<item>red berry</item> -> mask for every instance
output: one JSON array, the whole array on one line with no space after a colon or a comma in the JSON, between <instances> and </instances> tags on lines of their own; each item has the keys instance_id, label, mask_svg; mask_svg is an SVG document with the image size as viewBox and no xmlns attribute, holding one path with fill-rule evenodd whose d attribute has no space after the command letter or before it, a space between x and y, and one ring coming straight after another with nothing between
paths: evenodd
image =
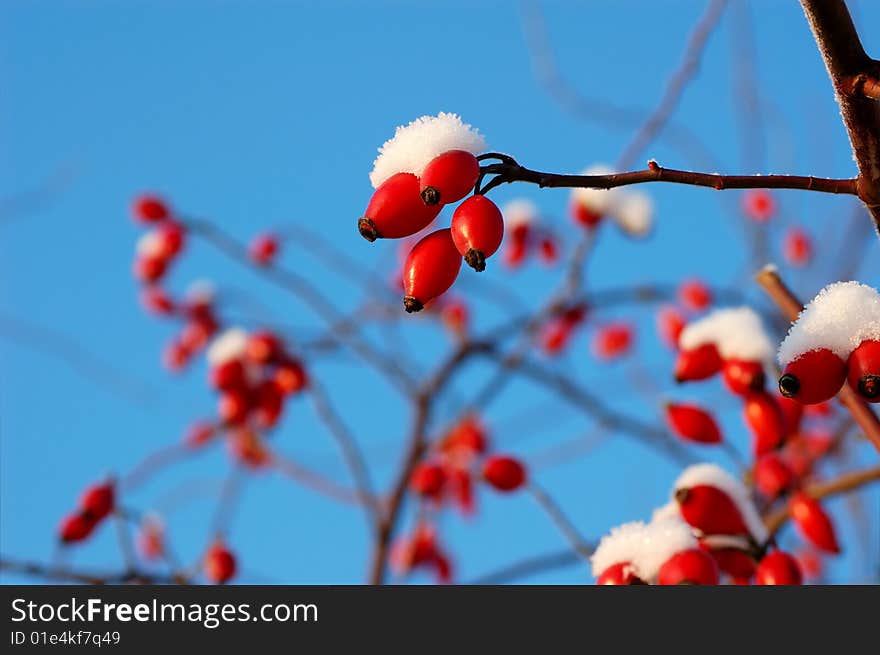
<instances>
[{"instance_id":1,"label":"red berry","mask_svg":"<svg viewBox=\"0 0 880 655\"><path fill-rule=\"evenodd\" d=\"M710 585L718 584L719 580L718 568L713 557L702 549L689 549L675 554L662 565L658 573L658 585L677 585L681 584Z\"/></svg>"},{"instance_id":2,"label":"red berry","mask_svg":"<svg viewBox=\"0 0 880 655\"><path fill-rule=\"evenodd\" d=\"M778 405L783 415L784 422L786 427L786 436L790 436L796 434L799 430L805 407L797 401L777 393L775 397Z\"/></svg>"},{"instance_id":3,"label":"red berry","mask_svg":"<svg viewBox=\"0 0 880 655\"><path fill-rule=\"evenodd\" d=\"M456 505L460 512L465 515L470 515L474 512L475 508L472 478L468 470L462 468L452 467L447 472L450 485L450 490Z\"/></svg>"},{"instance_id":4,"label":"red berry","mask_svg":"<svg viewBox=\"0 0 880 655\"><path fill-rule=\"evenodd\" d=\"M792 487L795 481L795 474L784 460L778 454L771 452L760 457L756 462L753 474L755 485L762 495L771 500L776 499L779 495Z\"/></svg>"},{"instance_id":5,"label":"red berry","mask_svg":"<svg viewBox=\"0 0 880 655\"><path fill-rule=\"evenodd\" d=\"M524 262L529 250L529 245L530 241L529 236L531 231L528 225L524 224L520 224L512 228L503 253L503 262L510 268L517 268Z\"/></svg>"},{"instance_id":6,"label":"red berry","mask_svg":"<svg viewBox=\"0 0 880 655\"><path fill-rule=\"evenodd\" d=\"M243 428L235 431L231 436L228 442L230 454L238 461L253 469L258 469L269 465L272 459L271 454L257 432L250 429Z\"/></svg>"},{"instance_id":7,"label":"red berry","mask_svg":"<svg viewBox=\"0 0 880 655\"><path fill-rule=\"evenodd\" d=\"M451 235L456 248L468 264L478 272L485 270L485 260L497 251L503 239L504 231L504 222L502 214L494 202L483 196L476 195L467 199L456 208L451 221Z\"/></svg>"},{"instance_id":8,"label":"red berry","mask_svg":"<svg viewBox=\"0 0 880 655\"><path fill-rule=\"evenodd\" d=\"M488 447L488 439L485 429L477 417L468 414L444 437L440 444L440 450L449 457L467 463L476 455L484 454Z\"/></svg>"},{"instance_id":9,"label":"red berry","mask_svg":"<svg viewBox=\"0 0 880 655\"><path fill-rule=\"evenodd\" d=\"M264 381L257 387L255 401L254 409L256 421L259 426L265 428L270 428L275 426L281 417L284 406L284 391L275 379L269 379Z\"/></svg>"},{"instance_id":10,"label":"red berry","mask_svg":"<svg viewBox=\"0 0 880 655\"><path fill-rule=\"evenodd\" d=\"M176 223L170 222L165 222L156 229L157 246L156 255L161 258L169 260L176 256L183 249L185 238L185 232L182 226Z\"/></svg>"},{"instance_id":11,"label":"red berry","mask_svg":"<svg viewBox=\"0 0 880 655\"><path fill-rule=\"evenodd\" d=\"M442 229L431 233L419 241L410 252L405 263L403 276L405 293L404 306L407 312L418 312L430 301L442 294L452 286L460 270L462 258L456 247L449 229Z\"/></svg>"},{"instance_id":12,"label":"red berry","mask_svg":"<svg viewBox=\"0 0 880 655\"><path fill-rule=\"evenodd\" d=\"M630 562L620 562L609 567L601 573L596 582L597 585L644 585L646 583L635 575L635 571Z\"/></svg>"},{"instance_id":13,"label":"red berry","mask_svg":"<svg viewBox=\"0 0 880 655\"><path fill-rule=\"evenodd\" d=\"M680 335L686 326L686 322L684 317L679 310L674 307L668 306L660 309L657 315L656 322L658 333L665 344L672 348L677 348Z\"/></svg>"},{"instance_id":14,"label":"red berry","mask_svg":"<svg viewBox=\"0 0 880 655\"><path fill-rule=\"evenodd\" d=\"M152 255L140 255L135 258L133 270L135 278L144 283L149 284L155 283L162 278L166 271L168 263L166 259Z\"/></svg>"},{"instance_id":15,"label":"red berry","mask_svg":"<svg viewBox=\"0 0 880 655\"><path fill-rule=\"evenodd\" d=\"M142 292L140 297L142 306L149 312L159 315L170 315L174 313L175 309L174 301L158 286L148 286Z\"/></svg>"},{"instance_id":16,"label":"red berry","mask_svg":"<svg viewBox=\"0 0 880 655\"><path fill-rule=\"evenodd\" d=\"M692 311L697 312L705 310L711 305L713 298L711 290L700 280L690 280L682 283L678 291L679 300L684 307Z\"/></svg>"},{"instance_id":17,"label":"red berry","mask_svg":"<svg viewBox=\"0 0 880 655\"><path fill-rule=\"evenodd\" d=\"M247 358L251 361L260 364L265 364L272 363L279 360L283 354L283 347L279 338L273 333L269 331L258 331L250 334L246 345L245 353Z\"/></svg>"},{"instance_id":18,"label":"red berry","mask_svg":"<svg viewBox=\"0 0 880 655\"><path fill-rule=\"evenodd\" d=\"M551 235L544 235L539 242L539 253L542 261L546 264L552 264L559 260L559 252L556 239Z\"/></svg>"},{"instance_id":19,"label":"red berry","mask_svg":"<svg viewBox=\"0 0 880 655\"><path fill-rule=\"evenodd\" d=\"M276 370L274 378L285 395L291 395L302 391L308 384L308 376L305 370L299 361L291 359L281 362Z\"/></svg>"},{"instance_id":20,"label":"red berry","mask_svg":"<svg viewBox=\"0 0 880 655\"><path fill-rule=\"evenodd\" d=\"M625 323L614 323L600 328L593 341L592 348L594 355L598 358L604 360L612 360L620 357L624 355L630 350L633 340L633 330L631 326Z\"/></svg>"},{"instance_id":21,"label":"red berry","mask_svg":"<svg viewBox=\"0 0 880 655\"><path fill-rule=\"evenodd\" d=\"M765 222L771 219L774 215L776 211L776 204L774 198L768 191L760 189L746 191L743 197L743 209L746 216L756 222Z\"/></svg>"},{"instance_id":22,"label":"red berry","mask_svg":"<svg viewBox=\"0 0 880 655\"><path fill-rule=\"evenodd\" d=\"M752 392L763 390L765 385L766 378L762 362L734 359L729 359L724 362L722 370L722 378L729 391L739 395L746 395Z\"/></svg>"},{"instance_id":23,"label":"red berry","mask_svg":"<svg viewBox=\"0 0 880 655\"><path fill-rule=\"evenodd\" d=\"M244 364L240 359L231 359L215 366L210 369L210 383L213 388L219 390L225 390L242 389L247 386L247 377Z\"/></svg>"},{"instance_id":24,"label":"red berry","mask_svg":"<svg viewBox=\"0 0 880 655\"><path fill-rule=\"evenodd\" d=\"M369 241L374 241L379 238L400 238L412 235L427 227L436 217L443 206L439 204L430 206L425 205L421 198L419 188L419 179L411 173L397 173L388 179L376 189L371 198L364 215L357 224L360 234Z\"/></svg>"},{"instance_id":25,"label":"red berry","mask_svg":"<svg viewBox=\"0 0 880 655\"><path fill-rule=\"evenodd\" d=\"M788 364L779 380L779 388L782 395L796 400L805 405L817 404L830 399L838 393L847 379L846 363L829 349L821 348L804 353Z\"/></svg>"},{"instance_id":26,"label":"red berry","mask_svg":"<svg viewBox=\"0 0 880 655\"><path fill-rule=\"evenodd\" d=\"M62 543L72 543L84 540L91 534L97 524L95 519L90 513L82 512L77 512L65 517L62 521L59 527L59 538Z\"/></svg>"},{"instance_id":27,"label":"red berry","mask_svg":"<svg viewBox=\"0 0 880 655\"><path fill-rule=\"evenodd\" d=\"M695 486L676 490L675 497L682 516L687 523L707 535L722 534L748 534L748 530L738 506L726 493L715 487L708 485L695 485Z\"/></svg>"},{"instance_id":28,"label":"red berry","mask_svg":"<svg viewBox=\"0 0 880 655\"><path fill-rule=\"evenodd\" d=\"M784 257L792 266L803 266L809 263L812 258L813 252L812 240L806 231L800 228L792 228L786 233L784 241Z\"/></svg>"},{"instance_id":29,"label":"red berry","mask_svg":"<svg viewBox=\"0 0 880 655\"><path fill-rule=\"evenodd\" d=\"M603 217L601 214L597 213L583 203L579 202L573 202L570 207L570 213L575 222L585 227L592 229L596 227Z\"/></svg>"},{"instance_id":30,"label":"red berry","mask_svg":"<svg viewBox=\"0 0 880 655\"><path fill-rule=\"evenodd\" d=\"M833 524L831 520L818 501L803 492L798 492L792 496L789 505L792 519L797 526L801 534L815 546L823 551L836 554L840 551Z\"/></svg>"},{"instance_id":31,"label":"red berry","mask_svg":"<svg viewBox=\"0 0 880 655\"><path fill-rule=\"evenodd\" d=\"M780 550L776 550L766 555L758 565L756 575L756 583L762 585L802 585L802 576L800 568L796 560L790 555Z\"/></svg>"},{"instance_id":32,"label":"red berry","mask_svg":"<svg viewBox=\"0 0 880 655\"><path fill-rule=\"evenodd\" d=\"M232 578L235 574L237 566L236 559L232 552L222 542L218 541L211 545L204 556L203 566L204 574L209 581L215 584L223 584Z\"/></svg>"},{"instance_id":33,"label":"red berry","mask_svg":"<svg viewBox=\"0 0 880 655\"><path fill-rule=\"evenodd\" d=\"M756 457L776 449L782 445L786 435L786 430L783 416L772 395L762 391L749 394L746 399L744 406L744 418L753 435L753 452Z\"/></svg>"},{"instance_id":34,"label":"red berry","mask_svg":"<svg viewBox=\"0 0 880 655\"><path fill-rule=\"evenodd\" d=\"M443 490L446 479L446 475L443 467L437 463L430 462L426 463L421 463L414 469L410 479L410 487L416 493L422 496L437 499L442 495Z\"/></svg>"},{"instance_id":35,"label":"red berry","mask_svg":"<svg viewBox=\"0 0 880 655\"><path fill-rule=\"evenodd\" d=\"M666 405L666 414L667 420L673 432L685 440L710 444L722 442L722 435L713 417L707 412L698 406L690 404L675 404L671 403Z\"/></svg>"},{"instance_id":36,"label":"red berry","mask_svg":"<svg viewBox=\"0 0 880 655\"><path fill-rule=\"evenodd\" d=\"M178 371L187 365L192 355L192 350L184 343L180 339L175 339L168 344L163 352L163 364L172 372Z\"/></svg>"},{"instance_id":37,"label":"red berry","mask_svg":"<svg viewBox=\"0 0 880 655\"><path fill-rule=\"evenodd\" d=\"M722 548L709 551L720 571L725 573L733 578L743 580L749 580L755 573L756 565L753 559L745 552L736 548Z\"/></svg>"},{"instance_id":38,"label":"red berry","mask_svg":"<svg viewBox=\"0 0 880 655\"><path fill-rule=\"evenodd\" d=\"M164 200L157 196L148 194L136 197L132 204L132 213L135 218L141 222L150 223L161 221L167 219L170 215L170 211Z\"/></svg>"},{"instance_id":39,"label":"red berry","mask_svg":"<svg viewBox=\"0 0 880 655\"><path fill-rule=\"evenodd\" d=\"M847 365L849 385L865 400L872 403L880 403L880 340L865 340L850 354Z\"/></svg>"},{"instance_id":40,"label":"red berry","mask_svg":"<svg viewBox=\"0 0 880 655\"><path fill-rule=\"evenodd\" d=\"M722 371L723 361L716 346L711 343L707 343L690 350L681 351L676 361L674 374L677 382L693 381L707 379Z\"/></svg>"},{"instance_id":41,"label":"red berry","mask_svg":"<svg viewBox=\"0 0 880 655\"><path fill-rule=\"evenodd\" d=\"M441 310L441 319L445 327L455 335L461 337L467 334L469 321L469 311L467 306L463 301L455 300L444 304Z\"/></svg>"},{"instance_id":42,"label":"red berry","mask_svg":"<svg viewBox=\"0 0 880 655\"><path fill-rule=\"evenodd\" d=\"M495 455L487 458L483 465L482 474L484 479L494 488L499 491L508 492L518 489L525 483L527 475L525 467L517 459L502 455Z\"/></svg>"},{"instance_id":43,"label":"red berry","mask_svg":"<svg viewBox=\"0 0 880 655\"><path fill-rule=\"evenodd\" d=\"M461 150L451 150L437 156L429 162L422 172L420 179L420 194L423 201L426 205L440 205L453 203L459 201L474 189L480 172L480 166L475 156L469 152Z\"/></svg>"},{"instance_id":44,"label":"red berry","mask_svg":"<svg viewBox=\"0 0 880 655\"><path fill-rule=\"evenodd\" d=\"M142 557L147 560L154 560L164 556L165 552L164 535L163 525L157 519L147 518L141 524L137 537L137 543L138 549Z\"/></svg>"},{"instance_id":45,"label":"red berry","mask_svg":"<svg viewBox=\"0 0 880 655\"><path fill-rule=\"evenodd\" d=\"M80 499L79 506L82 511L91 515L96 523L107 516L114 510L115 504L115 489L112 483L108 482L90 486L86 489Z\"/></svg>"},{"instance_id":46,"label":"red berry","mask_svg":"<svg viewBox=\"0 0 880 655\"><path fill-rule=\"evenodd\" d=\"M222 393L219 399L218 410L218 414L223 423L230 425L240 425L246 420L251 409L251 402L248 393L241 389L230 389Z\"/></svg>"},{"instance_id":47,"label":"red berry","mask_svg":"<svg viewBox=\"0 0 880 655\"><path fill-rule=\"evenodd\" d=\"M251 261L260 266L264 266L273 262L279 250L279 243L277 237L272 234L262 234L255 237L250 244L248 251Z\"/></svg>"}]
</instances>

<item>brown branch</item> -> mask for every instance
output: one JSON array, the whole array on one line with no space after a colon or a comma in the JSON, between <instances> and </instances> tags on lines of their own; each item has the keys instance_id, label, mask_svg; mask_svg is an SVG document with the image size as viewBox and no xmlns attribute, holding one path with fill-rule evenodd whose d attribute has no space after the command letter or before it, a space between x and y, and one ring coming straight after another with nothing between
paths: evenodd
<instances>
[{"instance_id":1,"label":"brown branch","mask_svg":"<svg viewBox=\"0 0 880 655\"><path fill-rule=\"evenodd\" d=\"M765 267L755 277L756 281L776 304L789 321L794 322L803 309L803 305L784 283L774 267ZM880 420L874 412L846 383L837 395L838 400L845 406L865 435L880 453Z\"/></svg>"},{"instance_id":2,"label":"brown branch","mask_svg":"<svg viewBox=\"0 0 880 655\"><path fill-rule=\"evenodd\" d=\"M879 63L871 58L865 52L845 2L841 0L801 0L802 6L833 86L859 171L857 187L858 195L869 210L876 226L880 231L880 105L876 100Z\"/></svg>"},{"instance_id":3,"label":"brown branch","mask_svg":"<svg viewBox=\"0 0 880 655\"><path fill-rule=\"evenodd\" d=\"M861 488L873 482L880 481L880 466L872 467L846 473L832 480L810 484L804 490L808 495L817 500L847 493ZM764 522L772 536L783 526L790 517L788 502L765 517Z\"/></svg>"},{"instance_id":4,"label":"brown branch","mask_svg":"<svg viewBox=\"0 0 880 655\"><path fill-rule=\"evenodd\" d=\"M0 570L12 573L58 582L72 582L95 585L110 584L187 584L186 577L178 574L162 575L135 570L128 570L110 573L106 572L91 572L79 571L62 567L54 567L34 562L15 560L7 558L0 558Z\"/></svg>"},{"instance_id":5,"label":"brown branch","mask_svg":"<svg viewBox=\"0 0 880 655\"><path fill-rule=\"evenodd\" d=\"M661 100L654 111L632 138L618 160L618 168L624 169L630 167L664 128L676 109L687 85L696 74L705 47L721 16L726 5L726 0L711 0L704 14L698 22L688 41L682 63L668 81Z\"/></svg>"},{"instance_id":6,"label":"brown branch","mask_svg":"<svg viewBox=\"0 0 880 655\"><path fill-rule=\"evenodd\" d=\"M272 455L272 467L281 474L311 489L328 497L342 502L356 504L364 503L365 500L360 491L347 488L324 476L273 450Z\"/></svg>"},{"instance_id":7,"label":"brown branch","mask_svg":"<svg viewBox=\"0 0 880 655\"><path fill-rule=\"evenodd\" d=\"M857 178L836 179L789 175L721 175L664 168L651 160L647 169L606 175L578 175L549 173L531 170L520 165L513 159L506 156L502 163L483 166L483 175L495 175L481 190L482 194L503 183L528 182L543 188L582 188L607 189L643 183L662 182L712 188L716 190L761 188L766 189L794 189L826 193L857 195ZM494 155L484 155L488 158Z\"/></svg>"},{"instance_id":8,"label":"brown branch","mask_svg":"<svg viewBox=\"0 0 880 655\"><path fill-rule=\"evenodd\" d=\"M472 585L495 585L509 583L530 576L561 568L566 568L583 563L583 558L576 552L570 549L564 550L528 558L503 567L475 578L468 583Z\"/></svg>"}]
</instances>

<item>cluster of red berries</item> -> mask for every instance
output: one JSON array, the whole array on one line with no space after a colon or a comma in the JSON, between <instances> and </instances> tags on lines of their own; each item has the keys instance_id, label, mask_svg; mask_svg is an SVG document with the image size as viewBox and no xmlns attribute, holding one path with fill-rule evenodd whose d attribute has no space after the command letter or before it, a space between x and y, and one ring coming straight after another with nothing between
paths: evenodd
<instances>
[{"instance_id":1,"label":"cluster of red berries","mask_svg":"<svg viewBox=\"0 0 880 655\"><path fill-rule=\"evenodd\" d=\"M555 233L540 220L536 208L528 200L516 200L507 204L503 209L507 233L505 246L502 255L504 264L511 269L518 269L531 257L536 255L543 264L552 265L559 261L560 253L559 241Z\"/></svg>"},{"instance_id":2,"label":"cluster of red berries","mask_svg":"<svg viewBox=\"0 0 880 655\"><path fill-rule=\"evenodd\" d=\"M145 194L136 198L132 205L132 213L135 219L143 224L152 226L152 230L144 235L139 241L134 266L134 276L143 283L149 285L159 282L165 274L171 264L184 247L186 233L182 224L175 220L169 207L164 200L155 195Z\"/></svg>"},{"instance_id":3,"label":"cluster of red berries","mask_svg":"<svg viewBox=\"0 0 880 655\"><path fill-rule=\"evenodd\" d=\"M824 402L835 396L846 383L865 400L872 403L880 402L880 340L869 339L861 342L849 355L845 360L828 348L816 348L800 355L786 366L779 380L779 387L782 394L803 404L812 404Z\"/></svg>"},{"instance_id":4,"label":"cluster of red berries","mask_svg":"<svg viewBox=\"0 0 880 655\"><path fill-rule=\"evenodd\" d=\"M59 538L62 543L67 544L81 541L89 537L97 526L114 511L116 502L115 497L115 486L112 480L90 486L85 490L79 500L77 508L63 519L59 528Z\"/></svg>"},{"instance_id":5,"label":"cluster of red berries","mask_svg":"<svg viewBox=\"0 0 880 655\"><path fill-rule=\"evenodd\" d=\"M404 306L407 312L416 312L449 289L457 278L463 258L476 271L484 271L486 259L497 251L503 239L504 221L501 212L492 201L482 195L475 195L462 202L454 211L450 228L435 230L420 240L409 253L403 270ZM451 150L437 156L428 163L420 176L405 172L396 173L383 182L373 194L358 227L362 236L371 242L381 238L401 238L413 235L425 228L436 218L443 206L461 200L473 189L479 176L479 162L472 153L462 150Z\"/></svg>"},{"instance_id":6,"label":"cluster of red berries","mask_svg":"<svg viewBox=\"0 0 880 655\"><path fill-rule=\"evenodd\" d=\"M550 357L557 356L567 348L587 317L588 309L584 303L577 303L559 312L543 324L538 339L543 352ZM629 323L622 321L612 321L597 327L590 344L593 356L602 361L610 361L618 359L631 352L635 339L634 327Z\"/></svg>"},{"instance_id":7,"label":"cluster of red berries","mask_svg":"<svg viewBox=\"0 0 880 655\"><path fill-rule=\"evenodd\" d=\"M468 415L461 420L440 439L424 459L414 468L409 481L410 491L437 510L451 503L464 514L469 515L475 511L474 483L483 482L498 492L509 493L521 488L527 481L527 469L521 461L509 455L489 454L489 439L485 428L476 416ZM441 582L448 582L452 575L449 558L438 545L436 527L423 518L416 527L412 535L401 538L392 554L392 562L400 573L407 573L418 567L432 568Z\"/></svg>"},{"instance_id":8,"label":"cluster of red berries","mask_svg":"<svg viewBox=\"0 0 880 655\"><path fill-rule=\"evenodd\" d=\"M286 400L302 391L308 383L307 375L300 361L289 353L279 337L270 331L257 331L249 334L233 329L220 336L211 347L214 354L209 371L209 383L219 394L218 415L221 425L232 430L230 444L234 454L242 461L256 467L267 463L267 452L262 446L260 432L274 427L281 418ZM210 438L196 431L197 438L191 437L194 442Z\"/></svg>"}]
</instances>

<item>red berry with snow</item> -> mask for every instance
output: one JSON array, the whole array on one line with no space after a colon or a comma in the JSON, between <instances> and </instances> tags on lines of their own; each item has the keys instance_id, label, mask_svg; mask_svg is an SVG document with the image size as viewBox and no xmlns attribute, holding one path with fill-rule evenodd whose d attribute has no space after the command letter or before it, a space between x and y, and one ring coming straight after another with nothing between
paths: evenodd
<instances>
[{"instance_id":1,"label":"red berry with snow","mask_svg":"<svg viewBox=\"0 0 880 655\"><path fill-rule=\"evenodd\" d=\"M403 276L405 297L404 306L407 312L418 312L429 302L442 294L452 286L460 270L462 259L453 240L450 229L442 229L431 233L419 241L410 252L404 266Z\"/></svg>"},{"instance_id":2,"label":"red berry with snow","mask_svg":"<svg viewBox=\"0 0 880 655\"><path fill-rule=\"evenodd\" d=\"M718 426L711 414L696 405L679 403L671 403L666 405L666 417L671 429L675 434L688 441L711 444L722 442L722 435Z\"/></svg>"},{"instance_id":3,"label":"red berry with snow","mask_svg":"<svg viewBox=\"0 0 880 655\"><path fill-rule=\"evenodd\" d=\"M526 470L522 463L513 457L501 455L495 455L487 458L482 467L482 474L485 481L497 490L504 492L514 491L525 484L527 475Z\"/></svg>"},{"instance_id":4,"label":"red berry with snow","mask_svg":"<svg viewBox=\"0 0 880 655\"><path fill-rule=\"evenodd\" d=\"M603 215L597 212L582 202L573 202L570 207L570 212L571 216L576 223L586 228L593 229L599 224L603 217Z\"/></svg>"},{"instance_id":5,"label":"red berry with snow","mask_svg":"<svg viewBox=\"0 0 880 655\"><path fill-rule=\"evenodd\" d=\"M723 491L711 485L696 485L691 487L678 489L675 493L675 499L678 504L682 516L687 523L707 535L720 534L732 535L737 534L748 534L749 532L742 515L736 503Z\"/></svg>"},{"instance_id":6,"label":"red berry with snow","mask_svg":"<svg viewBox=\"0 0 880 655\"><path fill-rule=\"evenodd\" d=\"M734 393L743 396L752 392L764 390L766 378L762 362L734 359L729 359L724 362L722 370L722 379L729 390Z\"/></svg>"},{"instance_id":7,"label":"red berry with snow","mask_svg":"<svg viewBox=\"0 0 880 655\"><path fill-rule=\"evenodd\" d=\"M151 284L160 280L164 275L167 269L168 260L152 255L138 255L135 260L133 270L135 278L144 283Z\"/></svg>"},{"instance_id":8,"label":"red berry with snow","mask_svg":"<svg viewBox=\"0 0 880 655\"><path fill-rule=\"evenodd\" d=\"M483 196L477 195L467 199L456 208L451 221L451 235L458 252L473 269L479 272L485 270L485 260L495 253L501 245L504 233L504 220L501 212L494 202Z\"/></svg>"},{"instance_id":9,"label":"red berry with snow","mask_svg":"<svg viewBox=\"0 0 880 655\"><path fill-rule=\"evenodd\" d=\"M786 366L779 380L779 389L783 396L794 399L805 405L817 404L829 400L839 392L847 377L846 363L832 351L826 348L820 348L803 353Z\"/></svg>"},{"instance_id":10,"label":"red berry with snow","mask_svg":"<svg viewBox=\"0 0 880 655\"><path fill-rule=\"evenodd\" d=\"M703 585L713 585L718 584L719 580L718 568L713 557L702 549L697 548L679 552L672 556L660 567L657 580L659 585L678 585L682 584Z\"/></svg>"},{"instance_id":11,"label":"red berry with snow","mask_svg":"<svg viewBox=\"0 0 880 655\"><path fill-rule=\"evenodd\" d=\"M158 196L150 194L145 194L136 197L132 204L132 214L136 220L146 223L155 223L169 218L171 214L168 206L164 200Z\"/></svg>"},{"instance_id":12,"label":"red berry with snow","mask_svg":"<svg viewBox=\"0 0 880 655\"><path fill-rule=\"evenodd\" d=\"M803 492L798 492L792 496L789 505L791 516L801 534L816 547L826 552L835 554L840 552L838 542L832 521L819 502Z\"/></svg>"},{"instance_id":13,"label":"red berry with snow","mask_svg":"<svg viewBox=\"0 0 880 655\"><path fill-rule=\"evenodd\" d=\"M597 579L596 585L642 585L647 584L637 576L631 563L627 562L621 562L613 565L604 570Z\"/></svg>"},{"instance_id":14,"label":"red berry with snow","mask_svg":"<svg viewBox=\"0 0 880 655\"><path fill-rule=\"evenodd\" d=\"M783 415L773 396L765 392L755 392L747 395L744 407L743 414L745 421L753 436L753 452L756 457L776 449L782 445L786 435L786 428Z\"/></svg>"},{"instance_id":15,"label":"red berry with snow","mask_svg":"<svg viewBox=\"0 0 880 655\"><path fill-rule=\"evenodd\" d=\"M677 382L694 381L707 379L715 375L722 370L723 361L716 346L710 342L689 350L683 350L679 355L675 364L674 376Z\"/></svg>"},{"instance_id":16,"label":"red berry with snow","mask_svg":"<svg viewBox=\"0 0 880 655\"><path fill-rule=\"evenodd\" d=\"M849 385L854 390L865 400L872 403L880 403L880 340L865 340L850 354L847 364Z\"/></svg>"},{"instance_id":17,"label":"red berry with snow","mask_svg":"<svg viewBox=\"0 0 880 655\"><path fill-rule=\"evenodd\" d=\"M389 178L379 186L373 194L364 215L358 222L358 229L362 236L369 241L374 241L379 238L400 238L412 235L427 227L438 215L442 205L425 205L420 196L419 179L411 173L397 173Z\"/></svg>"},{"instance_id":18,"label":"red berry with snow","mask_svg":"<svg viewBox=\"0 0 880 655\"><path fill-rule=\"evenodd\" d=\"M473 190L479 176L480 166L476 158L472 153L462 150L451 150L437 156L426 165L421 174L420 181L420 194L423 201L426 205L440 205L453 203L460 200Z\"/></svg>"},{"instance_id":19,"label":"red berry with snow","mask_svg":"<svg viewBox=\"0 0 880 655\"><path fill-rule=\"evenodd\" d=\"M247 386L247 377L244 364L240 359L231 359L210 368L210 383L213 388L219 390L225 390L242 389Z\"/></svg>"},{"instance_id":20,"label":"red berry with snow","mask_svg":"<svg viewBox=\"0 0 880 655\"><path fill-rule=\"evenodd\" d=\"M168 221L164 223L157 228L156 233L156 255L162 259L170 260L178 254L183 249L185 240L185 232L182 226L176 223Z\"/></svg>"},{"instance_id":21,"label":"red berry with snow","mask_svg":"<svg viewBox=\"0 0 880 655\"><path fill-rule=\"evenodd\" d=\"M223 542L219 540L212 544L205 554L203 562L203 570L206 577L212 584L222 584L228 581L235 575L237 567L236 559L233 553L225 546Z\"/></svg>"},{"instance_id":22,"label":"red berry with snow","mask_svg":"<svg viewBox=\"0 0 880 655\"><path fill-rule=\"evenodd\" d=\"M764 557L758 565L756 573L756 582L760 585L802 585L802 573L796 560L790 555L780 550L775 550Z\"/></svg>"}]
</instances>

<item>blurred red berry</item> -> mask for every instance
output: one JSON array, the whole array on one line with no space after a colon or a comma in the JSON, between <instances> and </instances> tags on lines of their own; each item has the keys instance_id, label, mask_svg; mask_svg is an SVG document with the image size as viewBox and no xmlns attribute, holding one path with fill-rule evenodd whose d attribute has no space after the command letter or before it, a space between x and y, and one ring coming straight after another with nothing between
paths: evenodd
<instances>
[{"instance_id":1,"label":"blurred red berry","mask_svg":"<svg viewBox=\"0 0 880 655\"><path fill-rule=\"evenodd\" d=\"M521 487L526 481L526 469L520 461L510 456L494 455L487 458L483 465L482 474L487 483L497 490L505 492L513 491Z\"/></svg>"},{"instance_id":2,"label":"blurred red berry","mask_svg":"<svg viewBox=\"0 0 880 655\"><path fill-rule=\"evenodd\" d=\"M711 304L713 300L713 296L711 291L707 285L700 280L694 279L683 282L678 291L678 298L683 307L694 312L700 312L706 310Z\"/></svg>"},{"instance_id":3,"label":"blurred red berry","mask_svg":"<svg viewBox=\"0 0 880 655\"><path fill-rule=\"evenodd\" d=\"M148 194L144 194L135 198L132 204L131 210L133 215L136 220L146 223L151 223L161 221L170 217L170 211L168 206L163 199L155 195Z\"/></svg>"},{"instance_id":4,"label":"blurred red berry","mask_svg":"<svg viewBox=\"0 0 880 655\"><path fill-rule=\"evenodd\" d=\"M222 541L218 540L210 546L205 554L203 562L203 570L206 577L212 584L223 584L230 580L236 573L237 565L236 559L234 555L225 545Z\"/></svg>"},{"instance_id":5,"label":"blurred red berry","mask_svg":"<svg viewBox=\"0 0 880 655\"><path fill-rule=\"evenodd\" d=\"M681 403L668 403L665 408L667 422L674 433L685 440L699 443L710 444L722 442L722 435L718 426L711 414L697 405Z\"/></svg>"},{"instance_id":6,"label":"blurred red berry","mask_svg":"<svg viewBox=\"0 0 880 655\"><path fill-rule=\"evenodd\" d=\"M808 264L812 258L813 254L813 248L812 241L808 233L801 228L791 228L786 234L784 238L783 254L787 262L794 266L804 266Z\"/></svg>"},{"instance_id":7,"label":"blurred red berry","mask_svg":"<svg viewBox=\"0 0 880 655\"><path fill-rule=\"evenodd\" d=\"M249 245L249 256L252 262L260 266L266 266L273 262L276 257L280 247L278 239L275 235L269 234L262 234L255 237Z\"/></svg>"},{"instance_id":8,"label":"blurred red berry","mask_svg":"<svg viewBox=\"0 0 880 655\"><path fill-rule=\"evenodd\" d=\"M766 222L773 218L776 212L776 203L774 198L768 191L760 189L753 189L745 192L743 196L743 210L747 218L760 223Z\"/></svg>"}]
</instances>

